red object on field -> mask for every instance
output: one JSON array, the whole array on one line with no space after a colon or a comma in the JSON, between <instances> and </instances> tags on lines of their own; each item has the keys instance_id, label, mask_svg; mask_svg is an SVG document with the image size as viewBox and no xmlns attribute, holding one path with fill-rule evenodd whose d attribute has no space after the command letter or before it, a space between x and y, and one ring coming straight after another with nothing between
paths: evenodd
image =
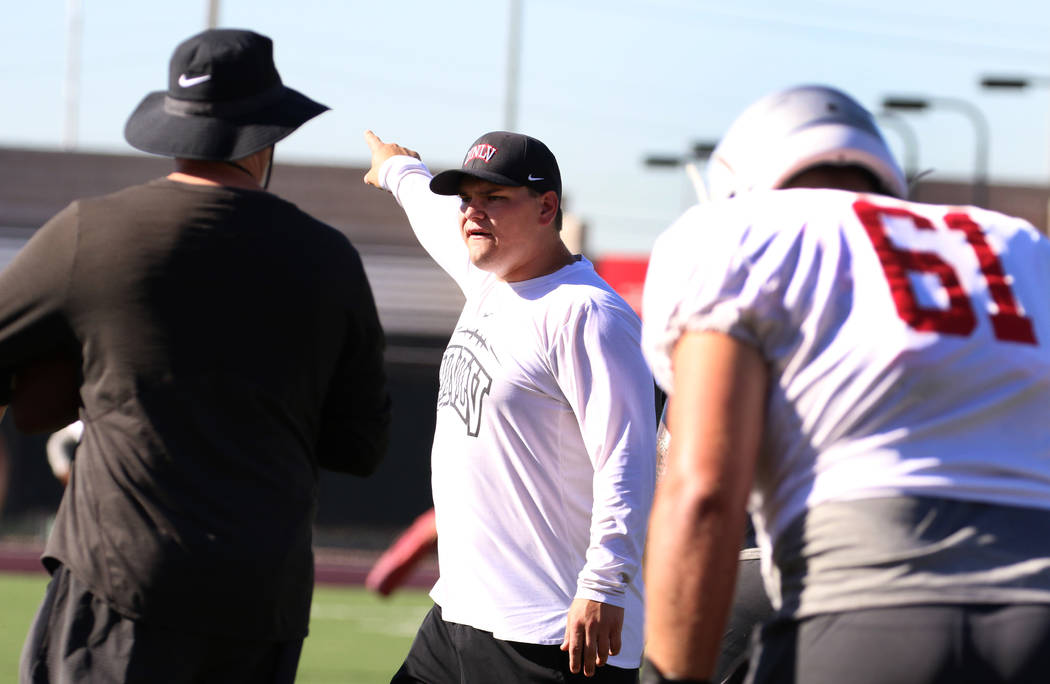
<instances>
[{"instance_id":1,"label":"red object on field","mask_svg":"<svg viewBox=\"0 0 1050 684\"><path fill-rule=\"evenodd\" d=\"M648 255L641 256L629 255L604 256L595 262L596 271L640 316L643 287L648 264Z\"/></svg>"},{"instance_id":2,"label":"red object on field","mask_svg":"<svg viewBox=\"0 0 1050 684\"><path fill-rule=\"evenodd\" d=\"M437 534L434 509L430 509L416 518L407 530L401 534L387 550L381 555L367 575L364 583L367 588L383 596L387 596L402 585L422 559L437 548Z\"/></svg>"}]
</instances>

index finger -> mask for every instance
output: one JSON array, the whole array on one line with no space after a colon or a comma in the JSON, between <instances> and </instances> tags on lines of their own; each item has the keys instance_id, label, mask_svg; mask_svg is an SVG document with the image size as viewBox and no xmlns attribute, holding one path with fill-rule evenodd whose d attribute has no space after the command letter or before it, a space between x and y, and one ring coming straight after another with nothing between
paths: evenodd
<instances>
[{"instance_id":1,"label":"index finger","mask_svg":"<svg viewBox=\"0 0 1050 684\"><path fill-rule=\"evenodd\" d=\"M366 143L372 152L375 152L377 148L383 145L383 141L371 130L365 130L364 135Z\"/></svg>"}]
</instances>

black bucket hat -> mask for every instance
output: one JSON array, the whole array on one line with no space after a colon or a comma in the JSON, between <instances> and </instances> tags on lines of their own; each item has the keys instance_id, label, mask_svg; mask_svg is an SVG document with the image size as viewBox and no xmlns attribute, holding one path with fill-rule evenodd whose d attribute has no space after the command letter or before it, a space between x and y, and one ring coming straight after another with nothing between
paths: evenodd
<instances>
[{"instance_id":1,"label":"black bucket hat","mask_svg":"<svg viewBox=\"0 0 1050 684\"><path fill-rule=\"evenodd\" d=\"M267 37L247 30L211 29L195 35L177 46L170 61L168 90L148 94L128 119L124 133L126 141L137 149L154 154L188 159L226 161L244 158L283 139L304 123L329 108L283 85L273 61L272 41Z\"/></svg>"},{"instance_id":2,"label":"black bucket hat","mask_svg":"<svg viewBox=\"0 0 1050 684\"><path fill-rule=\"evenodd\" d=\"M437 174L431 179L430 188L435 194L448 195L458 194L460 184L464 177L473 177L507 186L524 186L540 192L553 191L561 198L561 183L560 172L554 155L544 143L532 137L513 132L495 131L486 134L477 139L468 151L460 169L447 170Z\"/></svg>"}]
</instances>

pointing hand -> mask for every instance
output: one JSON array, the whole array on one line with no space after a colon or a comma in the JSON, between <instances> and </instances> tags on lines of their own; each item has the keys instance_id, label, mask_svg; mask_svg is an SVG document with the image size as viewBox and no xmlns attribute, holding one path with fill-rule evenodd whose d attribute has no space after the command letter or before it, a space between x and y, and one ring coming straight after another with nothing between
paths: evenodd
<instances>
[{"instance_id":1,"label":"pointing hand","mask_svg":"<svg viewBox=\"0 0 1050 684\"><path fill-rule=\"evenodd\" d=\"M381 187L378 176L379 170L384 162L392 156L405 155L420 159L420 155L416 152L395 143L385 143L375 134L370 129L364 133L365 141L369 148L372 155L370 168L364 177L364 182L377 187Z\"/></svg>"}]
</instances>

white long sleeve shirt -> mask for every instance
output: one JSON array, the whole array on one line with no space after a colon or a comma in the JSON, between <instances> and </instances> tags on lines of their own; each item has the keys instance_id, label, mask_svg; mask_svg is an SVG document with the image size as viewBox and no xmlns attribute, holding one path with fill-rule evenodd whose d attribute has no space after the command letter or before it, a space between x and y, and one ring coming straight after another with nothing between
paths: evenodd
<instances>
[{"instance_id":1,"label":"white long sleeve shirt","mask_svg":"<svg viewBox=\"0 0 1050 684\"><path fill-rule=\"evenodd\" d=\"M461 286L467 301L442 359L435 435L432 454L432 482L438 532L440 577L431 594L446 620L492 632L496 638L538 644L561 644L572 599L586 598L625 608L621 653L608 661L614 666L638 667L643 645L643 589L640 568L655 478L655 415L652 376L641 353L639 318L582 257L552 274L521 282L507 283L471 265L458 225L459 198L435 195L429 191L430 173L419 160L396 156L385 163L379 177L403 207L422 246Z\"/></svg>"}]
</instances>

